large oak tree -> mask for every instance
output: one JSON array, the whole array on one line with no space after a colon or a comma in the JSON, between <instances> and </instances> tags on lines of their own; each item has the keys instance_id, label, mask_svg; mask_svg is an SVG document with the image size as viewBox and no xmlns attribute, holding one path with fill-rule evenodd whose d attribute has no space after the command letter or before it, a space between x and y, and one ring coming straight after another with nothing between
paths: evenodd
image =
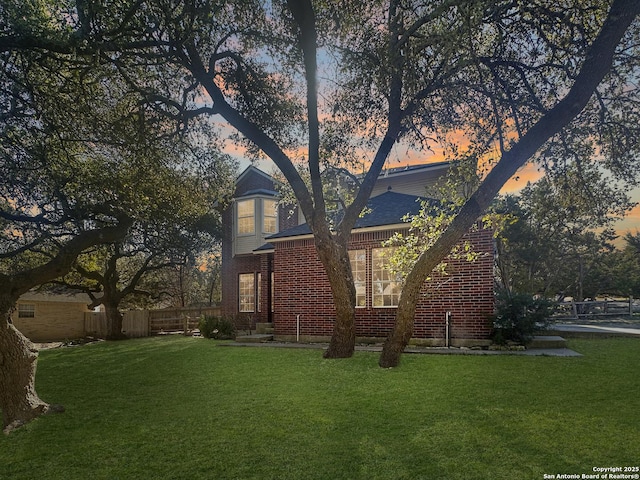
<instances>
[{"instance_id":1,"label":"large oak tree","mask_svg":"<svg viewBox=\"0 0 640 480\"><path fill-rule=\"evenodd\" d=\"M136 220L150 219L150 213L166 202L171 203L173 189L182 185L172 180L183 177L185 172L202 173L203 183L224 171L209 171L205 153L210 146L208 140L197 142L191 130L160 113L145 98L122 82L114 64L102 65L91 55L78 55L74 46L79 41L68 27L65 9L57 10L54 4L36 3L2 5L0 22L0 188L0 396L4 431L8 432L43 413L57 409L39 398L35 390L36 348L11 324L11 313L19 296L37 286L63 276L71 270L80 254L96 245L122 242ZM195 189L185 194L200 197L211 208L211 196ZM49 46L35 46L29 39L36 36ZM160 171L172 171L173 177L159 177ZM163 188L162 181L170 182L170 188Z\"/></svg>"},{"instance_id":2,"label":"large oak tree","mask_svg":"<svg viewBox=\"0 0 640 480\"><path fill-rule=\"evenodd\" d=\"M637 17L640 7L637 2L614 1L605 11L594 5L587 9L580 2L567 12L555 10L554 5L541 2L518 8L506 5L507 16L483 26L492 33L476 49L473 64L478 73L477 82L467 82L472 94L459 96L466 102L459 109L471 118L481 120L476 129L469 128L470 135L479 139L488 136L498 140L496 162L435 243L419 257L404 284L394 327L383 348L379 364L384 367L397 365L401 354L411 335L416 302L424 279L489 206L508 179L539 152L539 160L551 169L561 170L573 161L577 163L594 161L596 148L603 166L607 164L615 171L626 171L631 178L637 170L637 144L634 124L620 118L635 118L638 113L637 93L631 83L630 72L637 71ZM491 46L495 34L499 41Z\"/></svg>"},{"instance_id":3,"label":"large oak tree","mask_svg":"<svg viewBox=\"0 0 640 480\"><path fill-rule=\"evenodd\" d=\"M209 250L211 244L221 237L220 213L215 207L223 202L224 197L232 193L233 179L230 163L223 157L207 164L207 171L216 171L215 180L204 172L198 175L189 175L187 170L156 172L157 181L154 202L143 215L137 215L127 235L121 240L99 246L79 256L71 272L53 283L71 290L85 292L91 299L89 309L103 305L107 322L107 340L126 338L122 330L123 315L120 311L124 304L135 301L158 302L169 295L166 280L173 271L185 269L188 265L195 269L196 257Z\"/></svg>"},{"instance_id":4,"label":"large oak tree","mask_svg":"<svg viewBox=\"0 0 640 480\"><path fill-rule=\"evenodd\" d=\"M490 171L437 242L419 258L411 274L407 276L395 327L385 346L380 365L395 365L412 332L413 313L422 282L486 208L502 186L523 165L536 154L542 165L559 170L566 161L590 161L597 152L613 173L636 174L637 92L629 80L637 73L636 54L638 3L630 0L601 1L577 0L562 4L547 0L529 2L444 0L433 2L378 1L374 2L246 1L241 2L143 0L99 5L79 3L72 23L79 51L96 52L96 63L115 65L131 87L147 97L165 115L189 119L203 114L221 122L247 141L248 151L270 157L287 179L314 235L316 248L331 283L337 318L327 357L351 356L355 339L354 317L355 291L346 249L350 232L394 146L401 141L420 150L443 146L450 158L473 158ZM351 203L344 205L340 222L331 224L321 177L325 168L354 161L366 165ZM141 65L182 83L182 87L135 73ZM54 50L64 48L54 41L31 35L26 43ZM294 164L300 158L309 171L308 187ZM0 43L15 49L19 35L6 35ZM457 141L461 131L466 140Z\"/></svg>"}]
</instances>

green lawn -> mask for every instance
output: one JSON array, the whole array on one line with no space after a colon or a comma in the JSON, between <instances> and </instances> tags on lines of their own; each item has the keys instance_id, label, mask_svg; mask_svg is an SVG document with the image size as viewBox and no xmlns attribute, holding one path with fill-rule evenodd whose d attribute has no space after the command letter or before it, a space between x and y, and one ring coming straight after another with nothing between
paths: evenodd
<instances>
[{"instance_id":1,"label":"green lawn","mask_svg":"<svg viewBox=\"0 0 640 480\"><path fill-rule=\"evenodd\" d=\"M318 350L219 347L214 341L173 336L43 351L39 359L37 389L42 399L66 405L66 413L41 418L8 436L0 436L0 478L17 479L496 479L542 479L545 474L591 474L593 467L640 465L640 339L573 340L569 346L585 355L580 358L481 356L405 355L400 368L385 371L377 367L377 354L362 352L347 360L324 360Z\"/></svg>"}]
</instances>

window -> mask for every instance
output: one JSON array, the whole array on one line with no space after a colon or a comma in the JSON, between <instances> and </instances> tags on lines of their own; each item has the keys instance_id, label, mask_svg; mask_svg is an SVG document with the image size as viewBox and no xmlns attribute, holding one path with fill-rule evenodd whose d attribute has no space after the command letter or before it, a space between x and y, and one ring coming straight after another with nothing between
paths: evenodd
<instances>
[{"instance_id":1,"label":"window","mask_svg":"<svg viewBox=\"0 0 640 480\"><path fill-rule=\"evenodd\" d=\"M374 307L394 307L398 305L401 289L401 284L397 276L389 270L388 256L394 251L390 248L377 248L372 250L372 302Z\"/></svg>"},{"instance_id":2,"label":"window","mask_svg":"<svg viewBox=\"0 0 640 480\"><path fill-rule=\"evenodd\" d=\"M268 233L273 234L278 232L277 223L277 204L276 200L263 199L263 233Z\"/></svg>"},{"instance_id":3,"label":"window","mask_svg":"<svg viewBox=\"0 0 640 480\"><path fill-rule=\"evenodd\" d=\"M255 275L251 273L239 275L239 312L255 312Z\"/></svg>"},{"instance_id":4,"label":"window","mask_svg":"<svg viewBox=\"0 0 640 480\"><path fill-rule=\"evenodd\" d=\"M247 235L255 233L255 199L250 199L248 200L242 200L237 202L237 231L239 235Z\"/></svg>"},{"instance_id":5,"label":"window","mask_svg":"<svg viewBox=\"0 0 640 480\"><path fill-rule=\"evenodd\" d=\"M35 305L33 304L19 304L18 307L18 318L35 318Z\"/></svg>"},{"instance_id":6,"label":"window","mask_svg":"<svg viewBox=\"0 0 640 480\"><path fill-rule=\"evenodd\" d=\"M348 252L354 279L354 281L356 292L356 307L366 307L366 250L352 250Z\"/></svg>"},{"instance_id":7,"label":"window","mask_svg":"<svg viewBox=\"0 0 640 480\"><path fill-rule=\"evenodd\" d=\"M262 277L261 273L257 273L257 311L259 312L263 311L261 310L262 294Z\"/></svg>"}]
</instances>

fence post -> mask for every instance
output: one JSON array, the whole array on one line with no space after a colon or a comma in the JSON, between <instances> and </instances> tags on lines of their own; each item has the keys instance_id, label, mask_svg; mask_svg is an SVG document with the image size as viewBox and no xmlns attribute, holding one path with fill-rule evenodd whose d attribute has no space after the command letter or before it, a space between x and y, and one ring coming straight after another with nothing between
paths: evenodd
<instances>
[{"instance_id":1,"label":"fence post","mask_svg":"<svg viewBox=\"0 0 640 480\"><path fill-rule=\"evenodd\" d=\"M183 331L184 336L186 336L188 335L189 317L188 315L184 315L183 317L184 333Z\"/></svg>"},{"instance_id":2,"label":"fence post","mask_svg":"<svg viewBox=\"0 0 640 480\"><path fill-rule=\"evenodd\" d=\"M633 316L633 297L631 294L629 297L629 316Z\"/></svg>"}]
</instances>

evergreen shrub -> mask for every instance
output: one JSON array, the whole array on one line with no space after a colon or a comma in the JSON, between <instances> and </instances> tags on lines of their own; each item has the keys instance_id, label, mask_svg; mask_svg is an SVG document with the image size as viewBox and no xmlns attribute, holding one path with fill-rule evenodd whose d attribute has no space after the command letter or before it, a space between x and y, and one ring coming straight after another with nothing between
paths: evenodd
<instances>
[{"instance_id":1,"label":"evergreen shrub","mask_svg":"<svg viewBox=\"0 0 640 480\"><path fill-rule=\"evenodd\" d=\"M205 338L216 339L235 339L236 332L234 323L228 319L222 317L206 315L201 317L199 323L199 328L201 333Z\"/></svg>"},{"instance_id":2,"label":"evergreen shrub","mask_svg":"<svg viewBox=\"0 0 640 480\"><path fill-rule=\"evenodd\" d=\"M550 318L554 309L554 303L544 298L536 298L530 294L510 292L503 290L497 293L496 312L492 318L493 324L493 341L498 344L504 344L511 342L522 344L528 344L536 332L547 328L551 322Z\"/></svg>"}]
</instances>

